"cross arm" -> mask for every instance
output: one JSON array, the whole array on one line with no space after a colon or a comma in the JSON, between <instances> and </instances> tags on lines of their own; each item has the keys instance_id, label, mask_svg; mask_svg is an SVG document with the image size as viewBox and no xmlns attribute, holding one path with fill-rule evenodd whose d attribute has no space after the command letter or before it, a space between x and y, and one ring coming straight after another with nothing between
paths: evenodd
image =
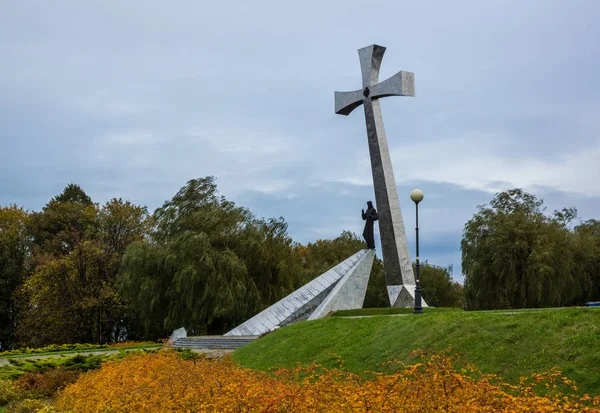
<instances>
[{"instance_id":1,"label":"cross arm","mask_svg":"<svg viewBox=\"0 0 600 413\"><path fill-rule=\"evenodd\" d=\"M363 103L363 90L355 90L357 91L343 92L335 92L335 113L348 116L352 111Z\"/></svg>"},{"instance_id":2,"label":"cross arm","mask_svg":"<svg viewBox=\"0 0 600 413\"><path fill-rule=\"evenodd\" d=\"M372 86L371 91L371 97L372 99L390 96L415 96L414 75L412 72L401 71L386 80L376 85Z\"/></svg>"}]
</instances>

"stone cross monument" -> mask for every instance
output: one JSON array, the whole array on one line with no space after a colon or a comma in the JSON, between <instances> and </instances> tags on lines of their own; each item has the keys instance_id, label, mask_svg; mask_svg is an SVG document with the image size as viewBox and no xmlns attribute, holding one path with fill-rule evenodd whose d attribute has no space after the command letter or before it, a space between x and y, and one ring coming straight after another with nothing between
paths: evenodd
<instances>
[{"instance_id":1,"label":"stone cross monument","mask_svg":"<svg viewBox=\"0 0 600 413\"><path fill-rule=\"evenodd\" d=\"M415 280L411 263L398 195L380 108L379 98L390 96L414 96L414 75L410 72L401 71L379 84L378 80L381 62L386 48L378 45L372 45L358 50L362 74L363 89L349 92L335 92L335 114L348 115L356 108L362 104L364 109L377 208L379 216L379 225L388 294L392 307L411 307L414 303Z\"/></svg>"}]
</instances>

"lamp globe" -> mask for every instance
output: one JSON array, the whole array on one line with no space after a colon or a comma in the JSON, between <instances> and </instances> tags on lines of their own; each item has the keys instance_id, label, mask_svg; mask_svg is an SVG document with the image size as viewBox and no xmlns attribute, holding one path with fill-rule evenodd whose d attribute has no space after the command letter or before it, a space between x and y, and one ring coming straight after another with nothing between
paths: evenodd
<instances>
[{"instance_id":1,"label":"lamp globe","mask_svg":"<svg viewBox=\"0 0 600 413\"><path fill-rule=\"evenodd\" d=\"M422 190L418 189L415 189L411 191L410 196L411 200L417 204L423 200L424 198L424 194Z\"/></svg>"}]
</instances>

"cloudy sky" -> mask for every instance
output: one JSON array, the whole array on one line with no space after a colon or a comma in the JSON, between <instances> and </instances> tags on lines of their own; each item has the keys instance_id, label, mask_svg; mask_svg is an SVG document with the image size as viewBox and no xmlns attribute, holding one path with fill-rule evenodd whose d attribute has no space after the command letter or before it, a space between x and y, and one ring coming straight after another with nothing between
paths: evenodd
<instances>
[{"instance_id":1,"label":"cloudy sky","mask_svg":"<svg viewBox=\"0 0 600 413\"><path fill-rule=\"evenodd\" d=\"M583 219L600 218L600 4L596 0L434 1L194 1L52 1L0 1L0 206L14 203L36 211L70 182L79 183L97 203L120 197L156 209L190 179L214 174L222 194L263 217L284 216L294 239L303 242L338 236L344 229L362 233L360 210L374 196L362 109L346 117L334 114L333 91L358 89L362 85L357 49L375 43L388 47L379 76L382 80L402 69L415 72L416 98L384 98L382 109L410 245L414 249L414 209L407 194L417 186L426 193L421 208L422 258L439 265L455 265L454 277L460 281L460 238L465 222L498 191L520 186L544 199L549 211L575 205Z\"/></svg>"}]
</instances>

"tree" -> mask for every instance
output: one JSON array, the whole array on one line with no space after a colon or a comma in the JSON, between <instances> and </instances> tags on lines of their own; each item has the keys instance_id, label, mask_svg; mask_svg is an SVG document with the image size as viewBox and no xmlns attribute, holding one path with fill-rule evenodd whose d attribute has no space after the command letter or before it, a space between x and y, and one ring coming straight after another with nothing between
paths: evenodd
<instances>
[{"instance_id":1,"label":"tree","mask_svg":"<svg viewBox=\"0 0 600 413\"><path fill-rule=\"evenodd\" d=\"M124 201L120 198L118 199L114 198L105 204L99 212L98 218L99 222L99 231L102 241L106 246L108 252L117 254L118 259L124 253L127 246L134 242L145 240L149 233L151 228L151 222L148 215L147 208L135 205L128 201Z\"/></svg>"},{"instance_id":2,"label":"tree","mask_svg":"<svg viewBox=\"0 0 600 413\"><path fill-rule=\"evenodd\" d=\"M295 246L297 257L301 261L303 268L309 272L308 280L312 279L328 270L356 253L360 250L366 248L366 244L353 233L349 231L343 231L339 236L332 240L318 240L313 243L308 243L306 246L299 244Z\"/></svg>"},{"instance_id":3,"label":"tree","mask_svg":"<svg viewBox=\"0 0 600 413\"><path fill-rule=\"evenodd\" d=\"M574 249L575 272L580 275L579 280L580 282L579 286L582 292L580 302L593 301L600 301L600 221L592 219L577 225L574 230L576 238Z\"/></svg>"},{"instance_id":4,"label":"tree","mask_svg":"<svg viewBox=\"0 0 600 413\"><path fill-rule=\"evenodd\" d=\"M341 235L332 240L320 240L306 245L296 244L296 253L306 273L304 279L308 281L320 275L362 249L366 248L366 244L354 234L345 230ZM423 296L429 305L437 307L462 307L464 299L461 285L454 282L451 277L451 267L445 268L425 263L421 267L421 283L423 287ZM384 308L390 306L386 283L384 262L375 256L363 306L367 308Z\"/></svg>"},{"instance_id":5,"label":"tree","mask_svg":"<svg viewBox=\"0 0 600 413\"><path fill-rule=\"evenodd\" d=\"M574 232L570 230L571 223L577 216L576 208L565 208L551 216L544 215L543 201L519 189L513 189L495 195L489 205L480 206L479 210L465 226L462 243L462 264L465 275L466 306L471 309L487 309L562 306L581 304L585 298L592 296L595 242L594 230L589 230L587 226L578 226Z\"/></svg>"},{"instance_id":6,"label":"tree","mask_svg":"<svg viewBox=\"0 0 600 413\"><path fill-rule=\"evenodd\" d=\"M105 263L105 252L97 242L90 240L79 243L69 254L53 256L47 255L37 257L37 264L32 274L23 284L20 290L21 305L18 332L22 342L27 345L37 347L55 343L72 343L77 342L94 343L111 341L110 333L105 332L101 326L102 308L107 306L107 299L113 298L103 281L107 275L102 271Z\"/></svg>"},{"instance_id":7,"label":"tree","mask_svg":"<svg viewBox=\"0 0 600 413\"><path fill-rule=\"evenodd\" d=\"M26 274L26 262L28 254L28 242L26 234L26 227L29 216L27 212L15 205L0 208L0 350L11 349L15 344L14 332L16 327L16 310L14 296L15 291L25 278Z\"/></svg>"},{"instance_id":8,"label":"tree","mask_svg":"<svg viewBox=\"0 0 600 413\"><path fill-rule=\"evenodd\" d=\"M32 242L32 272L19 288L19 319L18 334L23 344L40 346L52 343L68 343L77 342L102 343L119 340L124 335L127 328L125 305L117 291L115 281L120 265L121 255L128 244L145 238L148 228L146 209L118 199L111 200L102 207L86 201L87 196L80 188L69 185L62 194L52 199L40 212L32 214L28 228Z\"/></svg>"},{"instance_id":9,"label":"tree","mask_svg":"<svg viewBox=\"0 0 600 413\"><path fill-rule=\"evenodd\" d=\"M92 203L84 203L77 201L67 201L63 202L56 200L64 198L64 193L49 201L40 212L35 212L31 214L28 227L28 231L32 238L34 250L37 254L49 254L55 256L60 256L71 253L80 243L98 236L98 206Z\"/></svg>"},{"instance_id":10,"label":"tree","mask_svg":"<svg viewBox=\"0 0 600 413\"><path fill-rule=\"evenodd\" d=\"M442 267L425 262L421 264L420 273L420 278L422 289L422 295L429 306L436 307L455 307L462 308L464 305L464 294L462 285L452 280L452 266Z\"/></svg>"},{"instance_id":11,"label":"tree","mask_svg":"<svg viewBox=\"0 0 600 413\"><path fill-rule=\"evenodd\" d=\"M534 249L545 218L541 209L542 202L535 197L519 189L515 189L495 195L489 205L478 206L479 212L466 224L462 242L462 265L465 276L465 290L468 307L474 309L515 308L526 306L526 297L533 301L544 284L532 277L527 285L524 278L527 267L527 260Z\"/></svg>"},{"instance_id":12,"label":"tree","mask_svg":"<svg viewBox=\"0 0 600 413\"><path fill-rule=\"evenodd\" d=\"M86 206L94 204L91 199L79 185L75 184L68 184L65 188L62 193L52 198L51 202L57 203L76 202L80 203Z\"/></svg>"},{"instance_id":13,"label":"tree","mask_svg":"<svg viewBox=\"0 0 600 413\"><path fill-rule=\"evenodd\" d=\"M119 288L132 310L138 314L146 337L164 337L174 329L183 326L192 333L223 333L291 292L298 284L299 267L294 256L291 239L287 234L287 226L283 219L260 220L254 217L249 210L240 207L218 195L213 176L189 181L171 200L165 202L153 215L154 229L148 242L138 242L131 245L124 254L119 281Z\"/></svg>"}]
</instances>

